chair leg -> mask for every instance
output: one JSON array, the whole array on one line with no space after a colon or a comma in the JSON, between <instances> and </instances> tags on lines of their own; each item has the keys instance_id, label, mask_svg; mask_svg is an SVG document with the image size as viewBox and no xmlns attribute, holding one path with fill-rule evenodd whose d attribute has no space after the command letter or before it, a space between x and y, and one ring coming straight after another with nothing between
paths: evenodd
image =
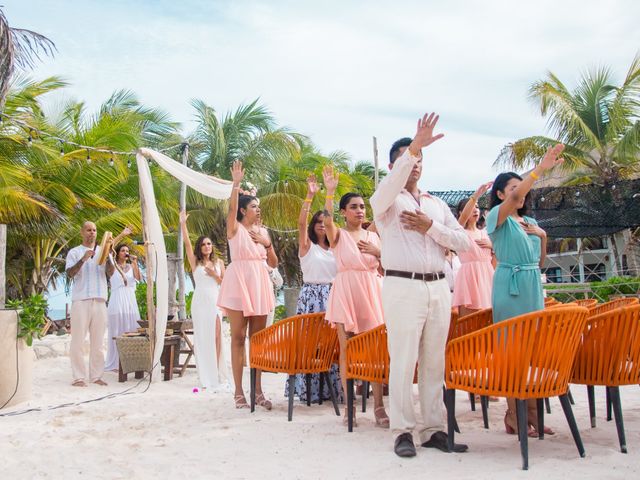
<instances>
[{"instance_id":1,"label":"chair leg","mask_svg":"<svg viewBox=\"0 0 640 480\"><path fill-rule=\"evenodd\" d=\"M447 404L446 393L447 391L444 385L443 385L442 389L443 393L443 404L444 402L446 408L448 409ZM453 422L454 429L456 433L460 433L460 430L456 419L454 415Z\"/></svg>"},{"instance_id":2,"label":"chair leg","mask_svg":"<svg viewBox=\"0 0 640 480\"><path fill-rule=\"evenodd\" d=\"M323 372L320 376L320 380L326 379L326 381L329 391L331 399L332 402L337 416L340 416L340 414L337 402L337 396L330 379L329 377L329 373L327 372Z\"/></svg>"},{"instance_id":3,"label":"chair leg","mask_svg":"<svg viewBox=\"0 0 640 480\"><path fill-rule=\"evenodd\" d=\"M347 405L348 427L348 431L351 432L353 431L353 420L354 398L354 379L347 379Z\"/></svg>"},{"instance_id":4,"label":"chair leg","mask_svg":"<svg viewBox=\"0 0 640 480\"><path fill-rule=\"evenodd\" d=\"M570 388L568 388L567 392L567 396L571 404L571 405L575 405L575 402L572 395Z\"/></svg>"},{"instance_id":5,"label":"chair leg","mask_svg":"<svg viewBox=\"0 0 640 480\"><path fill-rule=\"evenodd\" d=\"M610 391L610 395L614 416L615 418L620 447L622 453L627 453L626 441L622 414L620 394L618 385L611 387L607 387Z\"/></svg>"},{"instance_id":6,"label":"chair leg","mask_svg":"<svg viewBox=\"0 0 640 480\"><path fill-rule=\"evenodd\" d=\"M251 367L250 372L250 404L251 410L252 414L255 410L256 398L256 369Z\"/></svg>"},{"instance_id":7,"label":"chair leg","mask_svg":"<svg viewBox=\"0 0 640 480\"><path fill-rule=\"evenodd\" d=\"M606 388L606 420L611 422L612 418L612 404L611 399L610 392L609 388Z\"/></svg>"},{"instance_id":8,"label":"chair leg","mask_svg":"<svg viewBox=\"0 0 640 480\"><path fill-rule=\"evenodd\" d=\"M544 399L540 398L536 400L537 422L538 437L540 440L544 439Z\"/></svg>"},{"instance_id":9,"label":"chair leg","mask_svg":"<svg viewBox=\"0 0 640 480\"><path fill-rule=\"evenodd\" d=\"M293 375L289 375L289 389L288 402L289 400L288 407L288 421L292 421L293 409L294 404L295 388L295 375L291 374Z\"/></svg>"},{"instance_id":10,"label":"chair leg","mask_svg":"<svg viewBox=\"0 0 640 480\"><path fill-rule=\"evenodd\" d=\"M548 397L544 399L545 406L546 408L546 412L547 414L551 414L550 400Z\"/></svg>"},{"instance_id":11,"label":"chair leg","mask_svg":"<svg viewBox=\"0 0 640 480\"><path fill-rule=\"evenodd\" d=\"M527 400L516 399L516 410L518 430L518 434L520 445L522 461L522 470L528 470L528 429L527 406Z\"/></svg>"},{"instance_id":12,"label":"chair leg","mask_svg":"<svg viewBox=\"0 0 640 480\"><path fill-rule=\"evenodd\" d=\"M445 389L445 404L447 412L447 422L448 436L447 440L449 453L453 451L454 441L454 437L457 425L455 417L455 389Z\"/></svg>"},{"instance_id":13,"label":"chair leg","mask_svg":"<svg viewBox=\"0 0 640 480\"><path fill-rule=\"evenodd\" d=\"M319 405L323 405L324 387L324 383L325 377L323 373L319 374Z\"/></svg>"},{"instance_id":14,"label":"chair leg","mask_svg":"<svg viewBox=\"0 0 640 480\"><path fill-rule=\"evenodd\" d=\"M588 384L587 388L589 408L590 418L591 424L591 428L596 428L596 418L595 399L595 395L594 386Z\"/></svg>"},{"instance_id":15,"label":"chair leg","mask_svg":"<svg viewBox=\"0 0 640 480\"><path fill-rule=\"evenodd\" d=\"M488 414L488 396L482 395L480 398L484 427L485 429L489 429Z\"/></svg>"},{"instance_id":16,"label":"chair leg","mask_svg":"<svg viewBox=\"0 0 640 480\"><path fill-rule=\"evenodd\" d=\"M561 404L563 410L568 423L579 453L581 457L585 457L585 451L575 419L568 396L567 394L559 396Z\"/></svg>"},{"instance_id":17,"label":"chair leg","mask_svg":"<svg viewBox=\"0 0 640 480\"><path fill-rule=\"evenodd\" d=\"M363 380L362 385L362 413L366 412L366 407L368 395L369 387L369 382Z\"/></svg>"},{"instance_id":18,"label":"chair leg","mask_svg":"<svg viewBox=\"0 0 640 480\"><path fill-rule=\"evenodd\" d=\"M473 393L469 393L469 398L471 409L471 411L476 411L475 394Z\"/></svg>"},{"instance_id":19,"label":"chair leg","mask_svg":"<svg viewBox=\"0 0 640 480\"><path fill-rule=\"evenodd\" d=\"M307 406L311 406L311 374L307 374L305 375L306 385L306 400Z\"/></svg>"}]
</instances>

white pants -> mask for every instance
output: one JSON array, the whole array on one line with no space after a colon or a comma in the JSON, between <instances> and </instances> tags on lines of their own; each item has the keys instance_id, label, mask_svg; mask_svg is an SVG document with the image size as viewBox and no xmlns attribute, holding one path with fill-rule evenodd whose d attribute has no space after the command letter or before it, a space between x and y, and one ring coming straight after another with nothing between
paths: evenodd
<instances>
[{"instance_id":1,"label":"white pants","mask_svg":"<svg viewBox=\"0 0 640 480\"><path fill-rule=\"evenodd\" d=\"M104 372L105 359L104 354L104 338L107 321L107 308L104 299L73 300L70 314L71 330L70 355L73 381L84 381L86 377L86 370L83 352L83 348L86 336L88 331L90 342L89 379L92 383L101 378Z\"/></svg>"},{"instance_id":2,"label":"white pants","mask_svg":"<svg viewBox=\"0 0 640 480\"><path fill-rule=\"evenodd\" d=\"M419 431L420 443L426 442L435 431L444 431L444 409L442 391L444 376L444 355L450 319L451 305L451 293L446 279L429 282L395 277L385 277L382 292L384 314L388 335L388 346L390 357L390 382L389 386L390 426L394 436L414 430L417 425L413 401L413 381L416 362L418 363L418 381L419 397L423 426Z\"/></svg>"}]
</instances>

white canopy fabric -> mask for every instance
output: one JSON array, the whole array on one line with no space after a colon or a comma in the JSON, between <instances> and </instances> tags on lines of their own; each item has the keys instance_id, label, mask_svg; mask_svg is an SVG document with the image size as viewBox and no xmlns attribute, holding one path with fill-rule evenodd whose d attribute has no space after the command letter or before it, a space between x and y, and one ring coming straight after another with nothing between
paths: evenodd
<instances>
[{"instance_id":1,"label":"white canopy fabric","mask_svg":"<svg viewBox=\"0 0 640 480\"><path fill-rule=\"evenodd\" d=\"M231 182L197 172L163 154L147 148L140 148L136 156L140 187L141 205L143 216L143 227L145 231L146 240L149 244L149 257L147 261L151 266L155 276L156 296L155 329L156 336L153 363L153 373L152 378L156 380L160 379L160 358L163 350L168 311L168 272L166 248L161 224L154 193L152 177L147 158L153 159L164 170L188 186L202 194L217 199L229 199L233 190Z\"/></svg>"}]
</instances>

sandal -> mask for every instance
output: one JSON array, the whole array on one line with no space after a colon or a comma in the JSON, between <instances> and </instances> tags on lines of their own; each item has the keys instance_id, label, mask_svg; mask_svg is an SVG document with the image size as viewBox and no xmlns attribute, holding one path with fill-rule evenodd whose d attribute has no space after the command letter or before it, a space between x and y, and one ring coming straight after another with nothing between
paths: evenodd
<instances>
[{"instance_id":1,"label":"sandal","mask_svg":"<svg viewBox=\"0 0 640 480\"><path fill-rule=\"evenodd\" d=\"M72 381L72 386L77 387L87 387L87 384L82 380L77 380L73 382Z\"/></svg>"},{"instance_id":2,"label":"sandal","mask_svg":"<svg viewBox=\"0 0 640 480\"><path fill-rule=\"evenodd\" d=\"M234 396L235 405L236 409L250 408L249 407L249 406L244 395L243 394L239 394Z\"/></svg>"},{"instance_id":3,"label":"sandal","mask_svg":"<svg viewBox=\"0 0 640 480\"><path fill-rule=\"evenodd\" d=\"M381 406L374 409L374 414L376 425L377 426L383 428L389 428L390 426L390 421L388 416L386 413L384 406ZM378 414L379 411L383 412L381 413L383 414Z\"/></svg>"},{"instance_id":4,"label":"sandal","mask_svg":"<svg viewBox=\"0 0 640 480\"><path fill-rule=\"evenodd\" d=\"M104 380L100 379L96 380L92 383L102 386L106 386L108 385Z\"/></svg>"},{"instance_id":5,"label":"sandal","mask_svg":"<svg viewBox=\"0 0 640 480\"><path fill-rule=\"evenodd\" d=\"M266 399L263 393L262 393L257 396L255 400L257 405L258 405L264 408L269 411L272 409L272 403L270 400Z\"/></svg>"}]
</instances>

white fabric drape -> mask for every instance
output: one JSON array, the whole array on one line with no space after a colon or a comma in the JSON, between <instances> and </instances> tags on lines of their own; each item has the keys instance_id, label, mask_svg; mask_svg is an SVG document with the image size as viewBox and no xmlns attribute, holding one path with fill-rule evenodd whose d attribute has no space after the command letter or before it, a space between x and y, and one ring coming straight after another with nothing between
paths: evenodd
<instances>
[{"instance_id":1,"label":"white fabric drape","mask_svg":"<svg viewBox=\"0 0 640 480\"><path fill-rule=\"evenodd\" d=\"M164 337L166 329L168 309L168 272L166 248L163 235L162 226L156 204L152 178L147 159L152 158L160 167L179 180L203 195L218 199L229 199L232 191L232 183L193 170L156 151L146 148L140 148L136 156L140 187L141 202L146 240L150 243L149 256L146 260L151 263L156 279L156 305L155 326L156 338L153 362L154 367L153 376L154 381L160 379L160 359L164 344Z\"/></svg>"}]
</instances>

